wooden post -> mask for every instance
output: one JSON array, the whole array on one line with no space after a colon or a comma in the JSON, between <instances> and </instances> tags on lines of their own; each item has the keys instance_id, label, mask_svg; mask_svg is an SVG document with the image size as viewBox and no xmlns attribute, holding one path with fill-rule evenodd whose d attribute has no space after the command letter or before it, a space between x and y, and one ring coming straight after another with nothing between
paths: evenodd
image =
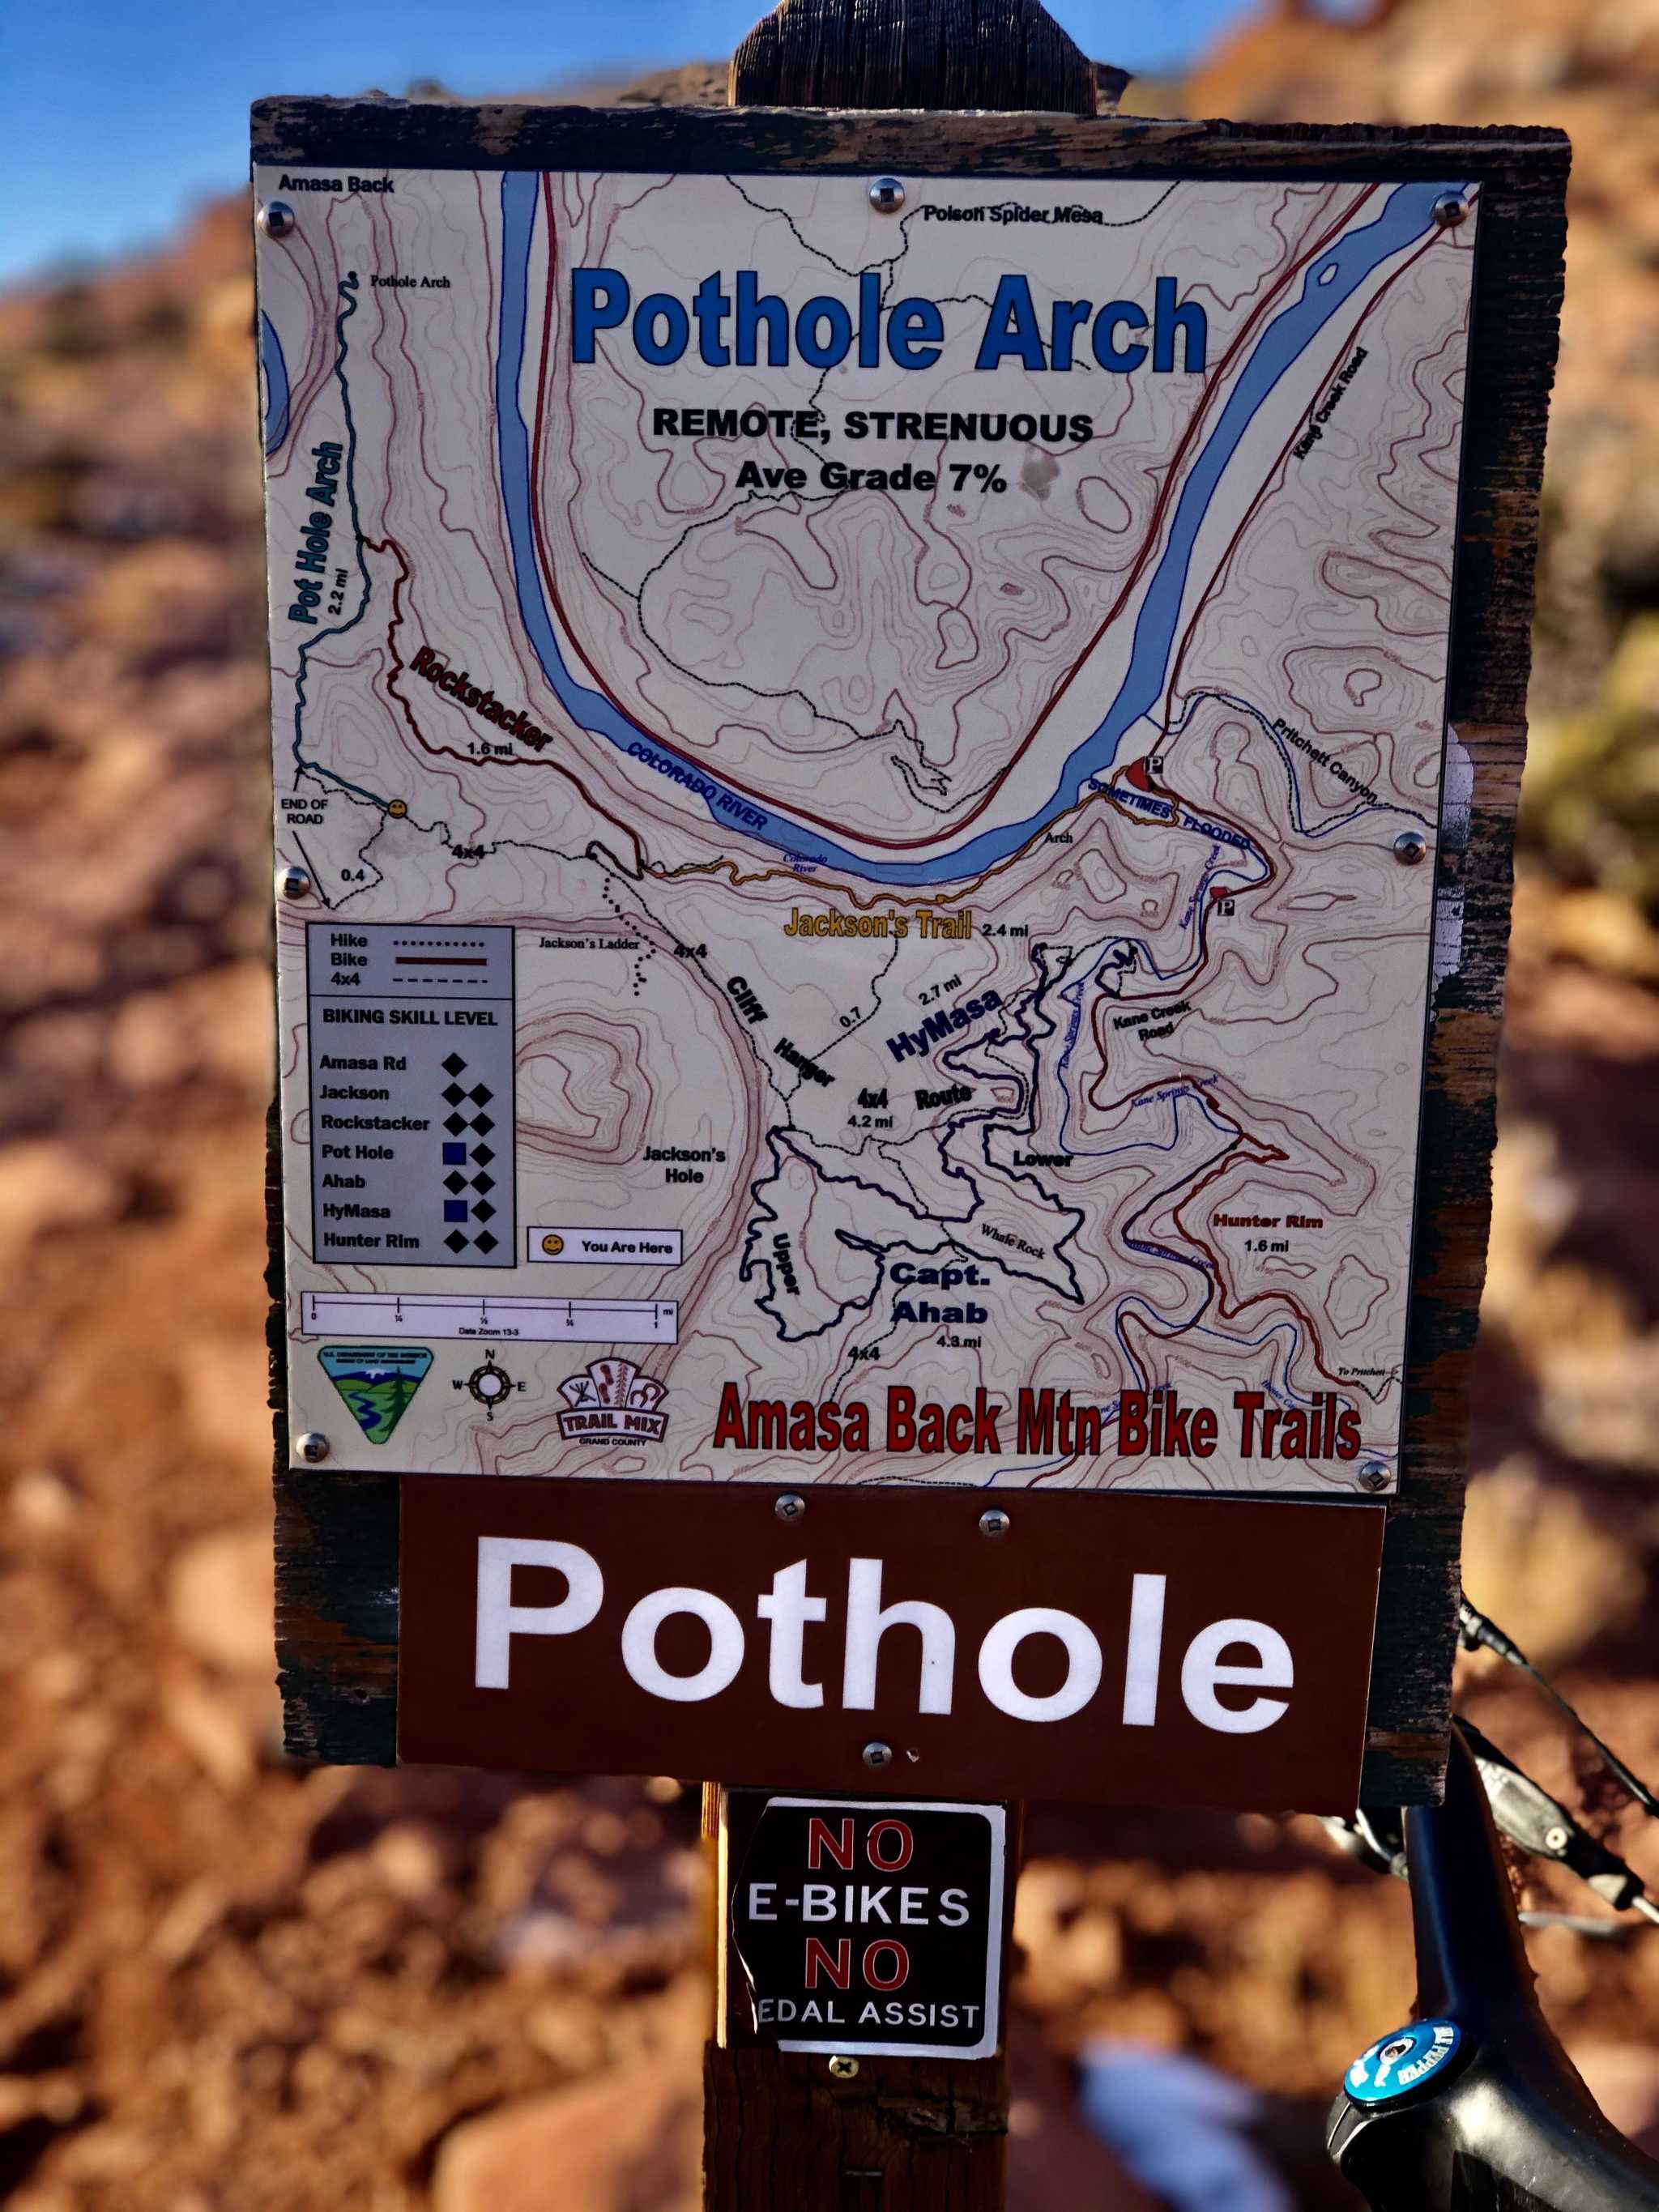
<instances>
[{"instance_id":1,"label":"wooden post","mask_svg":"<svg viewBox=\"0 0 1659 2212\"><path fill-rule=\"evenodd\" d=\"M862 2057L851 2077L833 2076L824 2057L708 2045L705 2069L705 2203L708 2212L1000 2212L1006 2201L1008 2075L1005 2039L997 2055L974 2061ZM1037 0L781 0L736 49L728 89L732 106L1097 112L1097 68ZM1010 1898L1019 1861L1020 1808L1012 1807L1008 1856ZM724 1948L728 1899L720 1897L715 1942Z\"/></svg>"},{"instance_id":2,"label":"wooden post","mask_svg":"<svg viewBox=\"0 0 1659 2212\"><path fill-rule=\"evenodd\" d=\"M1097 68L1037 0L781 0L738 47L731 66L728 96L732 106L1043 112L1091 116L1097 110ZM1123 76L1114 70L1109 78L1120 88Z\"/></svg>"}]
</instances>

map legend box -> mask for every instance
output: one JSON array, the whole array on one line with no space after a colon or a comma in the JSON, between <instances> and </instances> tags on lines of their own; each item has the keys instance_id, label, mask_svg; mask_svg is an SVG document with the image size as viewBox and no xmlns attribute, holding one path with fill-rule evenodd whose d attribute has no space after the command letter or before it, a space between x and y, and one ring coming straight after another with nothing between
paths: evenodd
<instances>
[{"instance_id":1,"label":"map legend box","mask_svg":"<svg viewBox=\"0 0 1659 2212\"><path fill-rule=\"evenodd\" d=\"M354 924L330 921L307 927L313 1250L318 1261L385 1266L512 1267L516 1252L514 1150L514 948L511 927Z\"/></svg>"}]
</instances>

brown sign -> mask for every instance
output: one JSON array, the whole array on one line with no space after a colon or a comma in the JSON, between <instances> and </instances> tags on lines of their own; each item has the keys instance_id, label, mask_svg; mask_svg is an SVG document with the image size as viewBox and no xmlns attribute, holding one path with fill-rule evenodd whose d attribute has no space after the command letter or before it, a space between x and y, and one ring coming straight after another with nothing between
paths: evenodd
<instances>
[{"instance_id":1,"label":"brown sign","mask_svg":"<svg viewBox=\"0 0 1659 2212\"><path fill-rule=\"evenodd\" d=\"M409 1475L403 1478L398 1745L402 1759L517 1769L666 1772L835 1790L867 1788L878 1771L908 1793L934 1796L1029 1796L1150 1805L1334 1811L1352 1807L1358 1788L1384 1513L1371 1505L1078 1493L1010 1495L1001 1533L984 1532L982 1492L896 1490L818 1490L799 1518L780 1519L770 1488Z\"/></svg>"}]
</instances>

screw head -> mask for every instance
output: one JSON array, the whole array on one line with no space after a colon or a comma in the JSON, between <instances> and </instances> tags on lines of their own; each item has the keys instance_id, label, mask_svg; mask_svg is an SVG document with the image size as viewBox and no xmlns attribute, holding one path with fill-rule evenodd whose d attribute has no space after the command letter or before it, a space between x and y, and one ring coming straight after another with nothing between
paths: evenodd
<instances>
[{"instance_id":1,"label":"screw head","mask_svg":"<svg viewBox=\"0 0 1659 2212\"><path fill-rule=\"evenodd\" d=\"M979 1528L982 1534L988 1538L1000 1538L1007 1534L1011 1526L1010 1516L1004 1509L990 1508L982 1512L979 1518Z\"/></svg>"},{"instance_id":2,"label":"screw head","mask_svg":"<svg viewBox=\"0 0 1659 2212\"><path fill-rule=\"evenodd\" d=\"M865 1746L862 1755L865 1765L875 1769L884 1768L891 1763L894 1755L889 1744L879 1741L872 1741Z\"/></svg>"},{"instance_id":3,"label":"screw head","mask_svg":"<svg viewBox=\"0 0 1659 2212\"><path fill-rule=\"evenodd\" d=\"M1413 830L1401 832L1393 842L1393 850L1397 861L1405 866L1419 865L1426 856L1428 849L1427 841L1421 832Z\"/></svg>"},{"instance_id":4,"label":"screw head","mask_svg":"<svg viewBox=\"0 0 1659 2212\"><path fill-rule=\"evenodd\" d=\"M1370 1491L1376 1492L1386 1487L1389 1479L1387 1468L1381 1465L1372 1464L1362 1469L1359 1479L1363 1486Z\"/></svg>"},{"instance_id":5,"label":"screw head","mask_svg":"<svg viewBox=\"0 0 1659 2212\"><path fill-rule=\"evenodd\" d=\"M877 212L885 215L894 215L900 211L905 204L905 188L900 180L891 176L883 176L873 180L868 189L868 199Z\"/></svg>"},{"instance_id":6,"label":"screw head","mask_svg":"<svg viewBox=\"0 0 1659 2212\"><path fill-rule=\"evenodd\" d=\"M295 1441L295 1449L300 1457L307 1463L316 1464L325 1461L330 1455L331 1447L328 1438L319 1432L312 1431L301 1434Z\"/></svg>"},{"instance_id":7,"label":"screw head","mask_svg":"<svg viewBox=\"0 0 1659 2212\"><path fill-rule=\"evenodd\" d=\"M292 205L280 200L274 200L264 204L259 211L258 220L261 228L271 239L281 239L291 234L297 228L297 217Z\"/></svg>"},{"instance_id":8,"label":"screw head","mask_svg":"<svg viewBox=\"0 0 1659 2212\"><path fill-rule=\"evenodd\" d=\"M803 1517L806 1510L806 1500L799 1493L786 1492L778 1495L775 1500L774 1510L775 1516L784 1523L792 1523Z\"/></svg>"},{"instance_id":9,"label":"screw head","mask_svg":"<svg viewBox=\"0 0 1659 2212\"><path fill-rule=\"evenodd\" d=\"M829 2073L835 2078L846 2080L856 2077L860 2070L859 2059L847 2055L838 2054L830 2057L827 2062Z\"/></svg>"},{"instance_id":10,"label":"screw head","mask_svg":"<svg viewBox=\"0 0 1659 2212\"><path fill-rule=\"evenodd\" d=\"M1440 228L1455 228L1465 221L1468 212L1468 204L1460 194L1450 192L1439 196L1433 204L1432 211L1434 221Z\"/></svg>"},{"instance_id":11,"label":"screw head","mask_svg":"<svg viewBox=\"0 0 1659 2212\"><path fill-rule=\"evenodd\" d=\"M311 896L313 888L313 880L307 870L297 865L285 865L276 870L276 886L279 896L290 901L298 901Z\"/></svg>"}]
</instances>

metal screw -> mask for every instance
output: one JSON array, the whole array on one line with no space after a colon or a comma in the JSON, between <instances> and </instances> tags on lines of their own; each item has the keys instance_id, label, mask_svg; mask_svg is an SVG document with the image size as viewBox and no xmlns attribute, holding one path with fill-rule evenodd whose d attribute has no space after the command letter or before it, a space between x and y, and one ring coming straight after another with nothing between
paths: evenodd
<instances>
[{"instance_id":1,"label":"metal screw","mask_svg":"<svg viewBox=\"0 0 1659 2212\"><path fill-rule=\"evenodd\" d=\"M799 1493L786 1492L779 1495L775 1501L774 1509L776 1517L781 1522L788 1523L797 1521L803 1516L806 1510L806 1500Z\"/></svg>"},{"instance_id":2,"label":"metal screw","mask_svg":"<svg viewBox=\"0 0 1659 2212\"><path fill-rule=\"evenodd\" d=\"M1386 1487L1389 1479L1387 1468L1380 1465L1372 1464L1361 1470L1360 1480L1364 1487L1374 1492Z\"/></svg>"},{"instance_id":3,"label":"metal screw","mask_svg":"<svg viewBox=\"0 0 1659 2212\"><path fill-rule=\"evenodd\" d=\"M846 2080L856 2077L860 2071L860 2063L856 2057L840 2054L830 2057L828 2063L828 2072L835 2078Z\"/></svg>"},{"instance_id":4,"label":"metal screw","mask_svg":"<svg viewBox=\"0 0 1659 2212\"><path fill-rule=\"evenodd\" d=\"M273 239L280 239L288 235L297 227L297 217L292 206L279 200L272 200L261 209L258 220L266 234Z\"/></svg>"},{"instance_id":5,"label":"metal screw","mask_svg":"<svg viewBox=\"0 0 1659 2212\"><path fill-rule=\"evenodd\" d=\"M331 1449L328 1438L319 1432L312 1431L301 1434L296 1440L295 1447L301 1458L308 1463L316 1464L327 1459Z\"/></svg>"},{"instance_id":6,"label":"metal screw","mask_svg":"<svg viewBox=\"0 0 1659 2212\"><path fill-rule=\"evenodd\" d=\"M894 1755L890 1746L882 1741L872 1741L864 1747L862 1755L865 1765L878 1770L891 1763Z\"/></svg>"},{"instance_id":7,"label":"metal screw","mask_svg":"<svg viewBox=\"0 0 1659 2212\"><path fill-rule=\"evenodd\" d=\"M906 196L904 185L898 179L890 176L883 176L874 180L868 189L868 199L877 211L884 215L896 215L904 205Z\"/></svg>"},{"instance_id":8,"label":"metal screw","mask_svg":"<svg viewBox=\"0 0 1659 2212\"><path fill-rule=\"evenodd\" d=\"M301 866L290 864L281 867L276 871L276 887L280 896L289 901L298 901L310 896L313 889L313 880L307 870Z\"/></svg>"},{"instance_id":9,"label":"metal screw","mask_svg":"<svg viewBox=\"0 0 1659 2212\"><path fill-rule=\"evenodd\" d=\"M1570 1840L1569 1830L1559 1824L1548 1827L1544 1833L1543 1841L1546 1850L1552 1852L1557 1852L1565 1850Z\"/></svg>"},{"instance_id":10,"label":"metal screw","mask_svg":"<svg viewBox=\"0 0 1659 2212\"><path fill-rule=\"evenodd\" d=\"M989 1538L999 1538L1007 1534L1011 1526L1010 1515L1001 1508L990 1508L981 1514L978 1524L981 1534Z\"/></svg>"},{"instance_id":11,"label":"metal screw","mask_svg":"<svg viewBox=\"0 0 1659 2212\"><path fill-rule=\"evenodd\" d=\"M1393 842L1393 849L1395 858L1403 866L1416 866L1425 859L1428 851L1427 841L1420 832L1414 830L1402 831Z\"/></svg>"},{"instance_id":12,"label":"metal screw","mask_svg":"<svg viewBox=\"0 0 1659 2212\"><path fill-rule=\"evenodd\" d=\"M1468 204L1460 194L1448 193L1438 197L1432 206L1433 217L1437 226L1443 228L1455 228L1465 220L1468 211Z\"/></svg>"}]
</instances>

